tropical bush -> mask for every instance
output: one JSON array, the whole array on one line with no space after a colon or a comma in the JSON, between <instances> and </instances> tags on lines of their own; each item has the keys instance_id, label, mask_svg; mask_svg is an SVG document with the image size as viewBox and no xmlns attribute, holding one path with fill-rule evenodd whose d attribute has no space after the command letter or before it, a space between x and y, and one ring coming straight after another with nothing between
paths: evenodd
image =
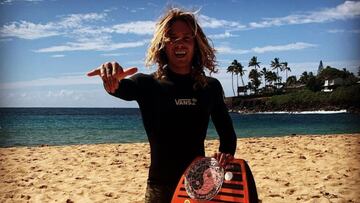
<instances>
[{"instance_id":1,"label":"tropical bush","mask_svg":"<svg viewBox=\"0 0 360 203\"><path fill-rule=\"evenodd\" d=\"M307 89L296 92L280 95L272 96L267 100L266 105L275 109L291 110L298 109L316 109L329 108L331 107L336 108L340 108L359 107L360 103L360 85L354 85L352 86L343 86L336 89L332 93L318 92L314 92Z\"/></svg>"}]
</instances>

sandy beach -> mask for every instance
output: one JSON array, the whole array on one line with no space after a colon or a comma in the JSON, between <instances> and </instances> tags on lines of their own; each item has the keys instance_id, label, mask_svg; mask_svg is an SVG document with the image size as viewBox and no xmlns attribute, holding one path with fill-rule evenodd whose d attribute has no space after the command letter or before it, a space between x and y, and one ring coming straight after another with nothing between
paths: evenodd
<instances>
[{"instance_id":1,"label":"sandy beach","mask_svg":"<svg viewBox=\"0 0 360 203\"><path fill-rule=\"evenodd\" d=\"M147 175L150 162L149 146L146 142L136 144L108 144L88 145L0 148L0 202L93 202L121 202L138 203L143 202ZM319 136L315 135L278 137L272 138L239 138L236 157L247 160L253 172L257 186L259 197L263 203L325 202L360 202L360 134L350 134L346 135L333 135ZM219 142L216 140L206 142L206 152L209 157L217 150Z\"/></svg>"}]
</instances>

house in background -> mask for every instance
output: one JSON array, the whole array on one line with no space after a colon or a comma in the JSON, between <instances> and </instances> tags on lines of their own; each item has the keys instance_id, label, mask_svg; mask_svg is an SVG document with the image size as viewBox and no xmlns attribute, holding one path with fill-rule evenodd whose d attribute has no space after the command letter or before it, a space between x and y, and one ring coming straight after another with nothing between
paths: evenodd
<instances>
[{"instance_id":1,"label":"house in background","mask_svg":"<svg viewBox=\"0 0 360 203\"><path fill-rule=\"evenodd\" d=\"M331 79L325 80L324 85L322 91L325 92L331 92L336 88L339 86L343 85L344 84L344 80L341 78L334 78L336 79Z\"/></svg>"},{"instance_id":2,"label":"house in background","mask_svg":"<svg viewBox=\"0 0 360 203\"><path fill-rule=\"evenodd\" d=\"M248 90L248 86L239 86L238 85L237 90L238 95L241 95L241 93L244 95L246 95Z\"/></svg>"}]
</instances>

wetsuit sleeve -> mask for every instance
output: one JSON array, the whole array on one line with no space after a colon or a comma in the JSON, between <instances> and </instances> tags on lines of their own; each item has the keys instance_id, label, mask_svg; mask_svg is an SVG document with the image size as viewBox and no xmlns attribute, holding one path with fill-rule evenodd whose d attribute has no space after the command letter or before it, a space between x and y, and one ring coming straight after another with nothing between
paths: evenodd
<instances>
[{"instance_id":1,"label":"wetsuit sleeve","mask_svg":"<svg viewBox=\"0 0 360 203\"><path fill-rule=\"evenodd\" d=\"M113 93L108 93L111 95L122 99L127 101L138 100L140 94L140 88L138 83L139 79L141 76L140 74L136 74L127 79L123 79L119 82L119 86L117 90Z\"/></svg>"},{"instance_id":2,"label":"wetsuit sleeve","mask_svg":"<svg viewBox=\"0 0 360 203\"><path fill-rule=\"evenodd\" d=\"M233 126L231 118L228 112L228 110L224 102L224 96L222 87L219 81L215 79L214 86L214 104L211 113L211 117L217 132L220 138L220 144L219 151L225 153L229 153L233 155L235 154L237 141L236 135Z\"/></svg>"}]
</instances>

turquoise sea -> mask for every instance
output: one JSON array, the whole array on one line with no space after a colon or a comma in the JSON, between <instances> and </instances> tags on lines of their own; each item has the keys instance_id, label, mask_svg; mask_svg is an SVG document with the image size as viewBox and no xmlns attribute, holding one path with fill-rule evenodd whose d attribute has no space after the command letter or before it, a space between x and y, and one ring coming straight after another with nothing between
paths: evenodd
<instances>
[{"instance_id":1,"label":"turquoise sea","mask_svg":"<svg viewBox=\"0 0 360 203\"><path fill-rule=\"evenodd\" d=\"M147 142L147 138L143 126L139 109L133 108L0 108L0 147L17 146L60 145L85 144L108 143L122 143ZM238 137L255 137L312 134L358 133L360 133L360 115L347 113L329 114L246 114L230 113ZM214 139L218 137L211 122L208 131L207 139Z\"/></svg>"}]
</instances>

